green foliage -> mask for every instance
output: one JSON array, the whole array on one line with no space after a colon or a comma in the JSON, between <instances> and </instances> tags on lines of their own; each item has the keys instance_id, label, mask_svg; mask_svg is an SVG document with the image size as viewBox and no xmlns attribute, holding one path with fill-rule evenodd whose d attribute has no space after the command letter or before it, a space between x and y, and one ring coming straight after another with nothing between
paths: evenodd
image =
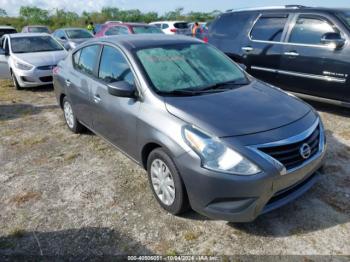
<instances>
[{"instance_id":1,"label":"green foliage","mask_svg":"<svg viewBox=\"0 0 350 262\"><path fill-rule=\"evenodd\" d=\"M0 24L9 24L15 27L19 32L23 26L28 25L40 24L49 26L51 30L63 27L85 27L89 21L96 23L103 23L111 20L115 21L134 22L143 22L147 23L160 20L175 20L198 21L207 21L211 20L221 12L216 10L210 13L198 12L191 12L185 15L183 7L177 8L173 11L168 12L161 17L157 12L148 12L144 13L137 9L123 10L116 7L104 7L100 12L89 12L83 11L81 15L73 12L62 9L47 10L31 6L21 6L18 17L8 17L6 10L0 8Z\"/></svg>"}]
</instances>

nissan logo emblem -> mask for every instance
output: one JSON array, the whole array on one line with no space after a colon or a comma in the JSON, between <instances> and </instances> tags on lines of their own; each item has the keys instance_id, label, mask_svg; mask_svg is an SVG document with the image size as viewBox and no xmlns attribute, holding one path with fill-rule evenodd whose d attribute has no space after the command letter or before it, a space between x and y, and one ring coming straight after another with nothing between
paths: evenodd
<instances>
[{"instance_id":1,"label":"nissan logo emblem","mask_svg":"<svg viewBox=\"0 0 350 262\"><path fill-rule=\"evenodd\" d=\"M308 159L311 155L311 148L308 144L304 143L300 148L299 150L300 154L303 159Z\"/></svg>"}]
</instances>

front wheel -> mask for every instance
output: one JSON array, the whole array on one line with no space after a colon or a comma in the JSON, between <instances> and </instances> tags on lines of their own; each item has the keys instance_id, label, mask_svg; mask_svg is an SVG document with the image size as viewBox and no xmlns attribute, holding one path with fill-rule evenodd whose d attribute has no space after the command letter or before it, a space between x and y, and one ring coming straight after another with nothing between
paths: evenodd
<instances>
[{"instance_id":1,"label":"front wheel","mask_svg":"<svg viewBox=\"0 0 350 262\"><path fill-rule=\"evenodd\" d=\"M171 158L163 149L158 148L151 152L148 158L147 164L147 168L149 180L154 195L161 206L166 210L171 213L175 215L181 214L189 209L188 197L182 180L173 160Z\"/></svg>"},{"instance_id":2,"label":"front wheel","mask_svg":"<svg viewBox=\"0 0 350 262\"><path fill-rule=\"evenodd\" d=\"M82 132L84 127L81 125L75 116L70 101L65 97L63 100L63 105L64 117L67 125L70 130L74 133L78 133Z\"/></svg>"},{"instance_id":3,"label":"front wheel","mask_svg":"<svg viewBox=\"0 0 350 262\"><path fill-rule=\"evenodd\" d=\"M11 69L11 76L15 90L21 90L22 88L18 82L16 77L13 71Z\"/></svg>"}]
</instances>

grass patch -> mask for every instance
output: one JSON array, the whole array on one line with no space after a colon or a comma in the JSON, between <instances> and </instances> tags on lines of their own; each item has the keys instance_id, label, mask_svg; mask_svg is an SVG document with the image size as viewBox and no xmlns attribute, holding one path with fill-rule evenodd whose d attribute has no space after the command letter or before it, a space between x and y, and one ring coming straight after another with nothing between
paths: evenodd
<instances>
[{"instance_id":1,"label":"grass patch","mask_svg":"<svg viewBox=\"0 0 350 262\"><path fill-rule=\"evenodd\" d=\"M46 137L29 137L31 138L27 138L23 140L23 144L26 146L32 146L34 145L43 143L47 141L49 139Z\"/></svg>"},{"instance_id":2,"label":"grass patch","mask_svg":"<svg viewBox=\"0 0 350 262\"><path fill-rule=\"evenodd\" d=\"M22 238L25 234L26 233L23 229L17 228L16 228L11 231L9 236L11 237L18 238Z\"/></svg>"},{"instance_id":3,"label":"grass patch","mask_svg":"<svg viewBox=\"0 0 350 262\"><path fill-rule=\"evenodd\" d=\"M186 232L184 235L184 239L187 241L192 241L198 239L199 235L195 233L190 231L191 232Z\"/></svg>"},{"instance_id":4,"label":"grass patch","mask_svg":"<svg viewBox=\"0 0 350 262\"><path fill-rule=\"evenodd\" d=\"M26 192L22 194L20 194L14 197L9 201L17 206L19 206L27 202L32 200L36 200L40 199L41 195L41 193L40 192L36 192L30 191L31 192Z\"/></svg>"},{"instance_id":5,"label":"grass patch","mask_svg":"<svg viewBox=\"0 0 350 262\"><path fill-rule=\"evenodd\" d=\"M172 250L168 250L166 253L167 256L177 256L178 254L175 250L171 249Z\"/></svg>"}]
</instances>

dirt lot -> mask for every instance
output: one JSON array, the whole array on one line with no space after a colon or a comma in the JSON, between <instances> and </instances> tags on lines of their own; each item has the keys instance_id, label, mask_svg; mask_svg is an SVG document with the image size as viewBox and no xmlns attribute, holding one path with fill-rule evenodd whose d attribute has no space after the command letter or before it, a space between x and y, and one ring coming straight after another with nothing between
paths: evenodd
<instances>
[{"instance_id":1,"label":"dirt lot","mask_svg":"<svg viewBox=\"0 0 350 262\"><path fill-rule=\"evenodd\" d=\"M17 254L54 255L59 254L92 255L137 254L190 254L213 255L255 254L350 255L350 110L316 104L313 105L320 111L326 127L329 147L324 170L319 183L300 199L278 210L260 217L254 223L238 224L209 220L193 212L180 217L169 215L158 206L149 189L146 174L143 170L98 137L88 132L81 135L72 134L65 126L61 110L57 107L52 88L44 88L20 91L14 91L10 82L0 80L0 254Z\"/></svg>"}]
</instances>

